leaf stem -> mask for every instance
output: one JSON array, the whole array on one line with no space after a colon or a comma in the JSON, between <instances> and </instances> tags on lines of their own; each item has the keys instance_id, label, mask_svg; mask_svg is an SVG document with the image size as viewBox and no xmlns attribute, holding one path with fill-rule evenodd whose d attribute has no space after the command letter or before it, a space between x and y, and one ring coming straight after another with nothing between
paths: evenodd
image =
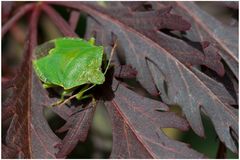
<instances>
[{"instance_id":1,"label":"leaf stem","mask_svg":"<svg viewBox=\"0 0 240 160\"><path fill-rule=\"evenodd\" d=\"M42 7L43 7L44 12L48 15L58 28L65 36L72 37L78 37L78 36L73 30L71 27L54 9L48 5L44 3Z\"/></svg>"},{"instance_id":2,"label":"leaf stem","mask_svg":"<svg viewBox=\"0 0 240 160\"><path fill-rule=\"evenodd\" d=\"M33 9L33 7L36 5L33 3L29 3L31 4L27 4L21 7L17 10L15 15L6 23L3 25L2 30L2 38L12 26L23 16L28 12Z\"/></svg>"}]
</instances>

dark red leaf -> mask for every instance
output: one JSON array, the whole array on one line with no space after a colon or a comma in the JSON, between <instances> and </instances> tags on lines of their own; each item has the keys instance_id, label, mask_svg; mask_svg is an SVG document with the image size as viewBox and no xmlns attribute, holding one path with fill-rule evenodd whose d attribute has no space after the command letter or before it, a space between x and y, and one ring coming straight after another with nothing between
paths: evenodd
<instances>
[{"instance_id":1,"label":"dark red leaf","mask_svg":"<svg viewBox=\"0 0 240 160\"><path fill-rule=\"evenodd\" d=\"M187 20L192 22L192 26L190 31L187 32L186 37L193 41L203 41L207 40L213 44L219 49L218 54L222 57L234 74L237 79L238 77L238 35L238 29L230 26L226 26L224 25L219 21L191 2L177 2L175 7L174 9L178 14L183 15Z\"/></svg>"},{"instance_id":2,"label":"dark red leaf","mask_svg":"<svg viewBox=\"0 0 240 160\"><path fill-rule=\"evenodd\" d=\"M6 77L2 77L2 83L3 89L7 89L8 88L13 87L14 79L16 79L11 77L11 78Z\"/></svg>"},{"instance_id":3,"label":"dark red leaf","mask_svg":"<svg viewBox=\"0 0 240 160\"><path fill-rule=\"evenodd\" d=\"M21 69L21 73L19 72L17 73L17 77L14 85L15 91L12 97L11 106L11 110L13 114L12 120L7 132L5 139L6 146L16 150L17 153L21 155L22 158L30 158L32 153L31 152L31 145L30 136L31 138L30 123L29 123L31 119L30 115L30 111L31 103L29 94L31 89L31 57L33 50L36 45L36 38L37 34L36 31L36 27L38 19L37 18L40 12L39 8L35 5L35 9L31 16L30 23L30 27L28 37L28 41L25 47L25 58L22 64ZM3 109L3 113L5 113L4 109L8 109L8 107ZM26 94L28 97L27 99L25 98Z\"/></svg>"},{"instance_id":4,"label":"dark red leaf","mask_svg":"<svg viewBox=\"0 0 240 160\"><path fill-rule=\"evenodd\" d=\"M2 144L2 156L1 157L5 159L9 159L12 158L10 159L17 158L17 151L16 150L6 146L7 145Z\"/></svg>"},{"instance_id":5,"label":"dark red leaf","mask_svg":"<svg viewBox=\"0 0 240 160\"><path fill-rule=\"evenodd\" d=\"M137 72L131 65L123 65L119 66L116 66L114 72L114 76L118 78L136 78Z\"/></svg>"},{"instance_id":6,"label":"dark red leaf","mask_svg":"<svg viewBox=\"0 0 240 160\"><path fill-rule=\"evenodd\" d=\"M69 22L70 27L71 25L72 30L75 30L77 26L80 15L80 12L78 11L72 11L70 15Z\"/></svg>"},{"instance_id":7,"label":"dark red leaf","mask_svg":"<svg viewBox=\"0 0 240 160\"><path fill-rule=\"evenodd\" d=\"M188 44L181 40L164 34L157 31L160 29L167 29L181 31L185 31L190 29L191 25L185 20L181 17L171 13L170 12L172 8L171 6L162 7L161 5L158 10L149 11L141 12L131 12L129 9L124 12L116 12L114 7L108 10L104 9L94 6L94 8L121 20L121 21L137 30L156 42L183 63L188 66L191 65L198 65L200 64L205 65L210 68L217 72L218 74L223 75L224 73L224 68L221 62L220 63L221 58L215 50L215 52L209 49L203 50L205 49L201 47L201 43L198 44L200 48L205 53L201 53L201 51L192 47ZM154 18L148 18L152 16ZM117 7L119 10L121 8Z\"/></svg>"},{"instance_id":8,"label":"dark red leaf","mask_svg":"<svg viewBox=\"0 0 240 160\"><path fill-rule=\"evenodd\" d=\"M33 121L33 127L32 129L35 137L39 137L33 145L39 143L42 145L36 148L35 152L34 157L51 158L61 158L65 157L72 151L79 141L83 141L87 138L89 128L90 128L94 111L93 109L88 109L78 113L71 116L74 111L65 106L59 107L54 107L53 110L56 113L62 118L67 121L65 125L60 129L58 131L64 130L68 130L68 132L64 139L60 141L47 125L46 121L44 116L38 116L43 114L43 106L49 106L53 103L57 101L57 98L51 98L51 99L47 96L48 94L42 87L40 82L34 74L33 84L35 87L33 90L33 95L38 96L39 99L33 98L35 102L32 105L34 113L31 113L37 117L31 121ZM74 37L78 35L72 31L70 27L62 17L48 5L44 4L43 9L54 21L65 36ZM47 44L45 46L38 49L36 54L47 54L49 50L54 46Z\"/></svg>"},{"instance_id":9,"label":"dark red leaf","mask_svg":"<svg viewBox=\"0 0 240 160\"><path fill-rule=\"evenodd\" d=\"M51 19L56 25L65 36L72 37L78 37L78 36L68 24L55 10L46 4L43 4L43 10L48 14Z\"/></svg>"},{"instance_id":10,"label":"dark red leaf","mask_svg":"<svg viewBox=\"0 0 240 160\"><path fill-rule=\"evenodd\" d=\"M112 32L117 35L119 43L123 46L124 51L127 62L137 69L138 73L139 73L137 77L144 87L148 88L149 84L152 80L146 80L145 77L151 78L150 72L151 73L154 81L158 88L162 92L161 96L166 103L173 104L178 104L183 110L189 123L195 132L200 136L205 136L200 114L200 105L202 108L212 121L220 140L224 142L232 151L237 152L237 148L229 131L230 126L237 135L238 133L238 118L237 111L221 101L199 78L175 58L165 50L145 36L133 29L113 18L92 8L90 6L75 2L70 2L68 3L64 3L63 5L82 10L86 12L98 20L98 23L101 23L102 27ZM164 92L164 83L167 84L167 91ZM55 2L53 3L61 4L61 2ZM148 65L147 67L146 60L148 60ZM133 61L133 59L137 59L137 61Z\"/></svg>"},{"instance_id":11,"label":"dark red leaf","mask_svg":"<svg viewBox=\"0 0 240 160\"><path fill-rule=\"evenodd\" d=\"M2 4L2 22L3 24L8 20L14 5L14 2L12 1L3 1Z\"/></svg>"},{"instance_id":12,"label":"dark red leaf","mask_svg":"<svg viewBox=\"0 0 240 160\"><path fill-rule=\"evenodd\" d=\"M138 30L151 30L169 29L181 31L185 31L190 29L191 25L180 16L175 15L171 14L170 13L172 7L168 7L157 11L139 12L131 12L127 15L123 17L119 17L125 24L129 24L128 25L133 27ZM117 15L116 15L117 17L119 16Z\"/></svg>"},{"instance_id":13,"label":"dark red leaf","mask_svg":"<svg viewBox=\"0 0 240 160\"><path fill-rule=\"evenodd\" d=\"M107 102L107 108L111 116L113 129L113 147L112 151L111 158L175 158L201 158L204 156L189 148L186 144L172 140L166 137L160 128L177 128L183 130L187 130L187 124L185 120L177 116L173 113L167 112L160 112L156 110L167 111L168 107L158 101L152 100L145 97L138 96L133 92L124 87L115 80L114 81L112 86L114 91L114 98L111 102Z\"/></svg>"},{"instance_id":14,"label":"dark red leaf","mask_svg":"<svg viewBox=\"0 0 240 160\"><path fill-rule=\"evenodd\" d=\"M56 155L57 158L65 158L75 147L78 143L79 141L83 142L86 140L88 133L88 131L91 126L92 121L95 109L96 106L92 106L95 104L90 104L87 106L85 106L89 109L86 109L75 114L69 117L69 118L64 126L57 131L59 132L68 130L67 134L64 138L61 143L57 145L59 149L58 153Z\"/></svg>"},{"instance_id":15,"label":"dark red leaf","mask_svg":"<svg viewBox=\"0 0 240 160\"><path fill-rule=\"evenodd\" d=\"M236 105L237 103L235 99L230 94L223 85L224 84L222 84L207 76L201 72L196 69L192 68L192 70L205 85L220 99L223 103L232 105Z\"/></svg>"},{"instance_id":16,"label":"dark red leaf","mask_svg":"<svg viewBox=\"0 0 240 160\"><path fill-rule=\"evenodd\" d=\"M74 100L68 104L60 107L48 108L59 99L59 95L52 93L53 89L44 89L41 82L36 75L32 68L32 57L37 57L47 54L52 47L53 43L48 44L36 49L38 39L42 41L41 36L37 37L38 20L40 16L40 11L43 10L64 36L77 37L75 31L80 14L86 16L87 24L85 39L95 36L97 44L104 46L104 52L109 55L114 42L118 44L111 63L115 68L110 67L104 84L92 90L94 96L97 100L104 101L112 121L113 137L112 158L205 158L204 155L190 148L187 144L171 139L164 134L162 128L175 128L185 131L190 127L200 136L204 136L204 130L201 119L201 111L209 117L221 142L219 151L223 145L237 153L237 145L234 140L238 140L238 27L224 25L191 2L107 2L100 6L95 2L56 2L28 3L19 4L15 14L3 24L2 37L22 17L31 10L28 34L25 43L24 59L15 76L7 74L8 67L4 67L2 80L3 92L7 91L11 92L2 107L2 127L4 131L2 138L2 158L64 158L71 155L70 154L78 143L85 141L92 123L95 107L91 107L80 112L75 112L80 106ZM66 122L60 129L52 131L43 112L50 109ZM129 84L125 87L127 83L118 81L110 76L120 78L132 78L151 94L141 96L131 90L133 87ZM70 17L67 21L49 4L53 3L70 8ZM185 117L181 117L169 111L168 105L177 105L181 107ZM10 7L6 6L3 17L7 17L11 12L11 4ZM55 132L66 132L66 136L61 140ZM14 39L18 39L19 30L15 30L9 37L13 35ZM218 154L219 158L226 154L226 148L222 154ZM145 97L153 95L155 100Z\"/></svg>"},{"instance_id":17,"label":"dark red leaf","mask_svg":"<svg viewBox=\"0 0 240 160\"><path fill-rule=\"evenodd\" d=\"M43 111L44 107L47 107L52 103L56 102L57 99L50 99L49 100L47 91L43 88L41 83L35 73L33 73L32 78L33 85L32 88L32 95L31 108L32 106L31 115L31 136L32 158L56 158L54 153L57 153L58 149L54 146L59 143L60 143L60 139L55 135L49 126Z\"/></svg>"},{"instance_id":18,"label":"dark red leaf","mask_svg":"<svg viewBox=\"0 0 240 160\"><path fill-rule=\"evenodd\" d=\"M225 5L230 8L238 10L239 6L239 5L237 1L227 1L229 2L224 2Z\"/></svg>"},{"instance_id":19,"label":"dark red leaf","mask_svg":"<svg viewBox=\"0 0 240 160\"><path fill-rule=\"evenodd\" d=\"M2 38L8 30L24 15L28 12L31 11L34 6L34 4L30 3L31 4L27 4L23 6L22 6L17 10L15 15L3 25L2 30Z\"/></svg>"},{"instance_id":20,"label":"dark red leaf","mask_svg":"<svg viewBox=\"0 0 240 160\"><path fill-rule=\"evenodd\" d=\"M142 10L146 10L146 6L147 8L149 4L147 3L149 2L139 1L140 2L135 1L134 3L130 1L122 1L124 2L120 2L125 6L128 7L133 11L137 11L135 10L139 11Z\"/></svg>"}]
</instances>

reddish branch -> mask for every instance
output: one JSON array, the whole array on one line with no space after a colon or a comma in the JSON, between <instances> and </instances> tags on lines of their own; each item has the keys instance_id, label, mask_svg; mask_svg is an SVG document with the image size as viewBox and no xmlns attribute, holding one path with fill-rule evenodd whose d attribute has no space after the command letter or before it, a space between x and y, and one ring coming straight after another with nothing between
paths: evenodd
<instances>
[{"instance_id":1,"label":"reddish branch","mask_svg":"<svg viewBox=\"0 0 240 160\"><path fill-rule=\"evenodd\" d=\"M28 12L32 10L35 5L35 3L29 3L31 4L27 4L21 7L17 10L15 15L6 23L4 25L2 28L2 38L8 30L23 16Z\"/></svg>"},{"instance_id":2,"label":"reddish branch","mask_svg":"<svg viewBox=\"0 0 240 160\"><path fill-rule=\"evenodd\" d=\"M75 30L77 26L80 15L80 12L78 11L72 11L70 15L69 22L70 27L71 25L72 30Z\"/></svg>"},{"instance_id":3,"label":"reddish branch","mask_svg":"<svg viewBox=\"0 0 240 160\"><path fill-rule=\"evenodd\" d=\"M78 36L69 25L53 8L46 4L43 4L42 9L43 7L43 10L51 19L56 25L59 29L65 36L74 37L78 37Z\"/></svg>"}]
</instances>

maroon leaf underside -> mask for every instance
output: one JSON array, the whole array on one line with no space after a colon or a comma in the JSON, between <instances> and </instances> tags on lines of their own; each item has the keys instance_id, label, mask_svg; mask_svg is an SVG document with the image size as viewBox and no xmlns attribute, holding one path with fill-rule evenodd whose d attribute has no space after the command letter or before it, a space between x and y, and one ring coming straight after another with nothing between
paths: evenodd
<instances>
[{"instance_id":1,"label":"maroon leaf underside","mask_svg":"<svg viewBox=\"0 0 240 160\"><path fill-rule=\"evenodd\" d=\"M121 85L118 81L114 80L113 83L112 88L114 92L114 99L110 102L106 102L107 108L110 114L112 120L113 132L113 147L111 155L111 158L203 158L203 155L189 148L186 144L170 139L162 132L160 128L177 128L183 130L187 130L187 124L185 120L177 116L173 113L167 112L160 112L156 109L164 111L168 110L167 106L158 101L156 101L140 96L126 88Z\"/></svg>"},{"instance_id":2,"label":"maroon leaf underside","mask_svg":"<svg viewBox=\"0 0 240 160\"><path fill-rule=\"evenodd\" d=\"M77 36L74 32L69 29L69 25L49 6L42 5L42 6L34 8L36 9L33 13L30 22L30 29L26 48L27 48L25 61L22 63L22 67L12 83L10 80L3 84L7 84L6 89L12 86L17 89L14 95L7 102L3 110L4 117L6 118L13 116L12 121L7 133L6 142L6 146L4 149L6 152L5 156L11 156L6 158L16 157L35 158L56 158L56 153L67 154L61 150L68 148L67 152L70 152L74 148L76 144L66 145L64 144L69 141L69 134L70 136L72 132L71 128L67 135L67 140L61 141L53 132L50 128L43 112L44 107L46 107L57 101L57 98L48 98L49 93L43 88L41 83L32 70L31 62L32 52L36 45L36 39L37 35L36 31L38 18L40 9L41 8L50 15L61 28L63 33L67 36ZM60 108L55 108L52 110L68 122L70 116L74 111L65 106L64 106ZM85 141L89 127L86 127L86 123L90 123L91 121L87 119L80 126L82 127L77 131L72 131L76 134L80 134L80 140ZM25 6L19 9L20 11L24 10L24 13L21 12L21 16L17 15L10 20L11 24L7 23L5 31L7 31L13 23L16 23L19 18L29 10L30 5L27 5L27 11ZM56 146L60 144L67 146L60 150ZM75 115L71 117L76 119L82 117L79 115ZM24 95L29 95L28 100L25 100ZM83 111L80 113L85 113L89 114L89 112ZM15 155L10 155L9 152L17 154ZM74 138L74 141L79 142L73 137L70 138ZM34 7L32 3L30 7ZM80 129L85 128L84 131ZM29 110L31 105L31 111Z\"/></svg>"},{"instance_id":3,"label":"maroon leaf underside","mask_svg":"<svg viewBox=\"0 0 240 160\"><path fill-rule=\"evenodd\" d=\"M79 141L84 142L87 136L89 128L90 128L93 116L94 111L93 109L95 108L93 108L86 111L83 111L78 114L77 114L66 119L66 124L57 131L59 132L68 131L66 136L64 137L63 141L56 145L59 150L56 155L57 158L64 158L72 151ZM43 9L49 16L57 26L62 26L60 29L65 36L71 36L75 37L76 36L74 32L73 31L69 32L68 30L69 26L68 25L61 17L58 13L53 10L50 6L44 4Z\"/></svg>"},{"instance_id":4,"label":"maroon leaf underside","mask_svg":"<svg viewBox=\"0 0 240 160\"><path fill-rule=\"evenodd\" d=\"M60 150L57 155L57 157L62 158L60 157L64 157L74 148L70 148L74 146L73 144L76 144L77 142L75 138L81 136L78 134L76 134L76 130L82 129L81 128L78 124L77 127L69 127L69 125L70 124L66 123L66 126L60 129L60 131L64 131L68 129L69 128L73 129L71 131L70 129L64 139L62 144L60 144ZM78 120L78 123L82 124L81 120ZM87 121L88 123L88 128L89 126L89 120ZM74 143L68 143L70 142L76 142ZM70 121L67 122L71 123ZM87 118L88 120L88 115ZM71 144L71 147L68 146L70 146Z\"/></svg>"},{"instance_id":5,"label":"maroon leaf underside","mask_svg":"<svg viewBox=\"0 0 240 160\"><path fill-rule=\"evenodd\" d=\"M131 65L121 65L119 66L115 66L114 73L114 77L119 78L136 78L137 74L137 72L134 68L133 69Z\"/></svg>"},{"instance_id":6,"label":"maroon leaf underside","mask_svg":"<svg viewBox=\"0 0 240 160\"><path fill-rule=\"evenodd\" d=\"M41 83L35 73L34 71L32 74L32 100L31 109L32 107L31 113L32 117L31 122L31 135L32 139L31 143L32 149L32 157L30 158L56 158L55 155L56 154L58 150L55 146L56 145L60 143L61 141L53 132L49 126L45 116L44 115L44 107L48 107L52 103L56 102L57 101L56 97L55 99L49 99L47 91L43 88ZM67 112L65 112L65 116Z\"/></svg>"},{"instance_id":7,"label":"maroon leaf underside","mask_svg":"<svg viewBox=\"0 0 240 160\"><path fill-rule=\"evenodd\" d=\"M11 111L12 114L11 123L7 131L5 139L5 143L6 147L13 149L17 155L9 155L12 157L17 157L26 158L31 157L31 142L30 135L31 133L30 128L31 116L30 112L31 102L31 74L31 58L32 52L36 45L36 36L37 36L36 32L37 18L41 11L36 7L34 11L31 16L28 35L27 37L28 41L26 43L25 48L25 52L24 56L26 57L23 62L21 68L21 73L19 72L17 73L17 77L14 84L14 94L6 102L8 106L3 106L3 114L9 114L5 112ZM9 154L3 154L7 156ZM6 158L11 158L9 157L3 157Z\"/></svg>"},{"instance_id":8,"label":"maroon leaf underside","mask_svg":"<svg viewBox=\"0 0 240 160\"><path fill-rule=\"evenodd\" d=\"M73 30L75 30L77 26L79 18L80 18L80 12L78 11L71 11L70 17L69 20L69 24Z\"/></svg>"},{"instance_id":9,"label":"maroon leaf underside","mask_svg":"<svg viewBox=\"0 0 240 160\"><path fill-rule=\"evenodd\" d=\"M28 12L32 10L34 6L34 4L32 3L28 4L27 4L21 7L17 10L15 15L9 20L6 22L2 28L2 38L5 34L10 28L11 27L24 15Z\"/></svg>"},{"instance_id":10,"label":"maroon leaf underside","mask_svg":"<svg viewBox=\"0 0 240 160\"><path fill-rule=\"evenodd\" d=\"M5 1L3 2L2 3L2 22L3 24L8 20L10 15L11 15L12 11L13 8L15 3L11 1Z\"/></svg>"},{"instance_id":11,"label":"maroon leaf underside","mask_svg":"<svg viewBox=\"0 0 240 160\"><path fill-rule=\"evenodd\" d=\"M222 84L212 79L212 78L207 76L198 70L194 68L192 68L192 70L196 75L217 97L225 104L233 105L237 105L237 102L230 94L225 88Z\"/></svg>"},{"instance_id":12,"label":"maroon leaf underside","mask_svg":"<svg viewBox=\"0 0 240 160\"><path fill-rule=\"evenodd\" d=\"M233 9L238 10L239 6L239 5L237 1L227 1L229 2L224 2L224 4L228 7Z\"/></svg>"},{"instance_id":13,"label":"maroon leaf underside","mask_svg":"<svg viewBox=\"0 0 240 160\"><path fill-rule=\"evenodd\" d=\"M133 12L122 7L117 7L117 12L115 7L108 9L102 9L98 7L94 7L98 10L102 12L112 16L120 20L124 23L132 27L143 34L159 44L160 45L180 61L186 65L205 65L215 71L220 75L224 75L224 68L221 62L220 63L221 58L218 54L216 49L213 49L213 46L202 47L200 42L198 45L204 52L202 52L195 48L191 46L182 40L174 38L163 33L157 30L163 29L167 29L179 31L186 31L190 29L191 25L180 16L171 13L172 7L167 6L155 11L155 10L151 11L139 12ZM124 10L126 12L120 12L120 10Z\"/></svg>"},{"instance_id":14,"label":"maroon leaf underside","mask_svg":"<svg viewBox=\"0 0 240 160\"><path fill-rule=\"evenodd\" d=\"M151 80L146 81L145 77L152 76L155 83L162 94L162 97L170 104L178 104L183 110L189 123L195 132L200 136L204 136L204 132L200 115L200 105L208 116L209 116L213 123L220 140L224 142L232 151L237 152L237 150L229 131L229 127L238 135L238 118L237 111L220 100L197 76L159 45L155 43L148 38L132 28L124 24L112 17L96 10L91 5L74 2L70 2L62 4L59 2L50 2L52 3L59 4L84 11L94 17L101 26L109 32L110 31L117 35L119 42L122 46L128 64L131 64L138 72L138 79L144 87L148 88L149 84ZM168 91L164 93L163 80L167 83Z\"/></svg>"},{"instance_id":15,"label":"maroon leaf underside","mask_svg":"<svg viewBox=\"0 0 240 160\"><path fill-rule=\"evenodd\" d=\"M175 38L173 38L162 33L151 30L151 27L146 30L147 24L146 27L141 27L140 32L148 36L159 44L173 55L179 60L188 66L189 65L204 64L210 68L216 71L221 77L224 73L224 69L222 64L220 61L221 58L218 54L218 49L208 43L203 42L200 46L202 46L202 50L204 50L204 54L182 41ZM118 7L113 8L115 9L109 9L110 11L104 9L103 13L107 13L112 15L116 15L118 18L123 20L126 24L131 25L137 29L139 29L138 26L145 26L143 25L137 25L132 22L139 21L145 24L144 19L149 16L143 16L147 13L135 12L141 14L135 14L136 16L132 15L128 9L127 14L124 12L117 12L121 10L126 10L126 8ZM91 26L93 22L89 17L88 19L89 23L88 24L88 33L97 32L97 40L101 39L102 43L104 43L104 39L106 39L108 32L104 32L98 28L98 24ZM188 24L180 21L180 25L177 25L179 23L172 23L176 25L171 25L170 26L175 26L175 30L182 30L187 29ZM165 7L156 13L162 17L168 15L172 7ZM154 86L148 85L147 90L151 92L152 94L157 95L156 91ZM161 26L169 27L165 24L169 24L168 20L172 22L175 18L171 19L171 16L168 16L169 19L161 21L166 23ZM225 96L232 99L226 91L225 92ZM155 12L151 12L146 15L156 14ZM94 28L91 32L89 28ZM230 103L231 104L235 104L238 102ZM221 90L225 90L223 86ZM131 2L127 3L130 5ZM118 15L117 13L122 13ZM89 35L86 36L89 37ZM212 82L207 82L210 83Z\"/></svg>"},{"instance_id":16,"label":"maroon leaf underside","mask_svg":"<svg viewBox=\"0 0 240 160\"><path fill-rule=\"evenodd\" d=\"M64 130L68 130L67 134L61 142L52 131L50 131L48 126L49 132L43 133L46 129L47 125L42 125L42 121L46 121L44 117L40 120L36 118L37 125L34 125L39 129L35 132L45 134L45 136L51 135L51 140L46 140L40 139L46 143L43 148L45 147L46 149L51 151L51 154L43 156L40 152L47 153L44 151L35 151L36 155L34 156L37 158L41 157L56 158L65 158L75 147L79 141L85 141L88 134L88 131L90 127L93 116L94 111L93 109L85 110L77 114L72 115L74 110L68 108L65 106L60 108L56 107L52 110L59 115L65 120L66 120L66 124L60 129L58 131ZM49 6L44 4L43 9L49 16L60 30L65 36L76 37L77 35L70 27L62 17L55 11ZM42 90L44 96L39 102L37 106L49 106L53 103L57 101L57 99L53 99L49 102L44 104L40 103L44 100L49 99L47 95L46 91ZM42 87L40 81L35 77L35 84L38 80L39 85L37 91ZM36 108L36 114L43 114L41 108L40 110Z\"/></svg>"},{"instance_id":17,"label":"maroon leaf underside","mask_svg":"<svg viewBox=\"0 0 240 160\"><path fill-rule=\"evenodd\" d=\"M83 111L77 113L73 116L69 117L66 124L58 130L58 132L62 132L68 130L67 134L62 141L58 146L59 150L57 154L56 153L56 158L65 158L75 147L78 143L80 140L80 142L84 142L86 140L88 133L89 129L90 129L94 114L95 108L97 106L92 106L95 104L89 104L89 105L85 107L90 107L90 108Z\"/></svg>"},{"instance_id":18,"label":"maroon leaf underside","mask_svg":"<svg viewBox=\"0 0 240 160\"><path fill-rule=\"evenodd\" d=\"M72 151L79 141L85 141L94 115L95 108L88 109L73 115L74 110L66 106L51 109L67 122L57 132L69 131L61 141L50 128L43 112L44 107L48 106L57 101L57 98L50 98L48 91L42 88L42 84L32 70L31 61L33 50L37 44L37 23L41 8L47 14L65 36L76 37L77 35L74 31L81 11L91 15L87 18L88 22L86 37L90 37L95 33L97 43L105 46L106 53L110 53L112 33L118 36L118 52L124 53L126 64L130 64L137 72L137 79L152 95L160 95L164 102L168 104L178 104L183 110L190 125L198 135L205 136L200 115L200 106L212 121L220 139L227 147L236 152L236 147L230 134L230 128L238 136L238 119L237 110L229 106L238 104L228 92L223 85L194 68L186 68L190 65L205 65L221 75L225 72L218 54L220 54L236 77L238 70L235 50L237 46L231 32L226 41L222 41L222 35L217 31L216 36L208 31L213 29L214 25L205 26L201 12L197 7L195 12L190 9L195 8L194 4L185 5L185 2L177 2L173 9L161 4L162 10L158 12L148 12L149 15L156 14L164 19L159 25L155 19L147 21L156 25L147 25L139 29L136 21L131 22L131 18L141 21L146 20L146 13L134 13L132 12L141 10L145 12L148 4L141 2L133 5L129 4L130 9L125 9L120 17L114 17L115 13L110 14L108 10L104 12L95 8L91 4L78 2L50 2L76 9L71 14L68 24L50 5L43 3L37 7L32 4L26 5L19 10L19 14L14 16L3 26L2 37L18 19L32 9L29 32L25 56L21 71L13 82L6 80L7 88L13 85L16 89L14 95L3 108L4 120L12 116L11 123L8 129L2 151L4 158L64 158ZM111 87L114 92L113 99L105 103L112 119L113 133L113 143L112 158L202 158L203 155L191 149L185 143L169 139L159 128L176 128L187 131L187 122L173 113L167 112L168 107L160 102L140 96L128 89L114 79ZM210 37L212 43L208 46L201 43L203 52L196 49L187 43L158 31L163 28L184 31L189 30L185 16L192 26L185 36L194 42L203 42ZM177 25L173 20L181 17L176 15L184 16ZM115 54L114 64L121 65ZM136 72L132 69L130 74L135 78ZM220 49L221 54L216 49L215 42ZM196 16L192 17L188 15L190 11ZM228 45L234 40L233 46ZM122 9L122 3L118 9ZM161 110L165 112L156 111L156 109ZM168 45L172 43L178 45ZM188 56L193 56L191 60ZM222 27L217 29L221 31Z\"/></svg>"},{"instance_id":19,"label":"maroon leaf underside","mask_svg":"<svg viewBox=\"0 0 240 160\"><path fill-rule=\"evenodd\" d=\"M178 14L183 16L188 20L192 22L192 26L190 30L187 32L186 37L193 41L205 41L205 40L209 41L216 46L219 50L218 54L222 55L221 56L227 64L234 74L237 79L238 79L238 66L239 62L238 57L238 31L237 27L227 26L224 25L216 19L208 14L193 3L177 2L176 2L174 10Z\"/></svg>"},{"instance_id":20,"label":"maroon leaf underside","mask_svg":"<svg viewBox=\"0 0 240 160\"><path fill-rule=\"evenodd\" d=\"M192 22L192 26L190 30L186 34L187 38L193 41L204 41L206 40L210 42L212 46L210 46L211 48L207 47L207 49L217 49L217 53L219 54L230 69L225 68L226 72L224 76L226 76L231 79L232 83L238 83L238 66L239 62L238 57L238 35L238 28L236 27L224 25L219 21L213 17L209 15L203 10L198 7L193 3L186 3L188 4L177 2L179 3L171 3L171 5L175 6L173 12L183 16L188 20ZM225 88L230 88L229 83L225 83ZM238 96L238 89L233 94ZM234 92L231 88L228 92ZM222 75L220 78L226 79ZM213 77L217 77L214 74ZM212 61L214 65L214 63L216 62ZM156 4L153 6L157 6ZM208 53L212 54L211 52Z\"/></svg>"},{"instance_id":21,"label":"maroon leaf underside","mask_svg":"<svg viewBox=\"0 0 240 160\"><path fill-rule=\"evenodd\" d=\"M56 102L59 98L49 98L48 93L45 89L43 89L42 85L35 73L34 72L33 79L33 96L39 98L32 98L32 123L31 127L33 140L32 141L32 158L65 158L74 148L77 144L79 140L85 141L90 126L94 111L90 109L79 112L82 114L77 114L71 115L75 112L74 109L69 108L66 106L51 108L56 113L63 119L66 121L65 125L58 131L64 131L69 130L63 140L60 140L56 135L50 128L47 121L45 116L44 118L44 107L47 107Z\"/></svg>"},{"instance_id":22,"label":"maroon leaf underside","mask_svg":"<svg viewBox=\"0 0 240 160\"><path fill-rule=\"evenodd\" d=\"M30 28L26 44L25 58L21 68L17 75L15 81L14 88L16 88L15 94L9 99L15 103L11 104L14 108L10 109L13 113L13 118L6 137L6 144L14 149L17 154L16 158L17 157L28 158L54 158L56 150L53 145L55 143L59 140L49 127L45 118L43 112L42 102L47 101L46 97L41 93L42 87L40 82L37 78L36 75L32 75L32 67L31 60L32 54L37 42L36 40L37 36L37 23L40 12L40 8L36 6L30 20ZM5 110L3 110L3 114L5 115ZM27 99L24 97L27 95ZM30 78L33 77L33 80Z\"/></svg>"},{"instance_id":23,"label":"maroon leaf underside","mask_svg":"<svg viewBox=\"0 0 240 160\"><path fill-rule=\"evenodd\" d=\"M2 158L19 158L21 157L16 157L17 153L17 151L16 150L6 146L7 145L2 144Z\"/></svg>"},{"instance_id":24,"label":"maroon leaf underside","mask_svg":"<svg viewBox=\"0 0 240 160\"><path fill-rule=\"evenodd\" d=\"M46 5L48 4L43 4L42 6L43 10L55 24L64 35L64 36L71 37L78 37L78 36L65 20L50 6Z\"/></svg>"}]
</instances>

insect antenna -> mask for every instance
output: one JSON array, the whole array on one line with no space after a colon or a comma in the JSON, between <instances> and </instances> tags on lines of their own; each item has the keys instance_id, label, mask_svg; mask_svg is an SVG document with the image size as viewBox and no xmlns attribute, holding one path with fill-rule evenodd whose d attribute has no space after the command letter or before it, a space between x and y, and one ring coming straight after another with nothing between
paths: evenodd
<instances>
[{"instance_id":1,"label":"insect antenna","mask_svg":"<svg viewBox=\"0 0 240 160\"><path fill-rule=\"evenodd\" d=\"M117 46L117 40L116 40L110 54L109 60L106 68L104 72L104 76L105 75L110 65L112 58L114 52Z\"/></svg>"}]
</instances>

